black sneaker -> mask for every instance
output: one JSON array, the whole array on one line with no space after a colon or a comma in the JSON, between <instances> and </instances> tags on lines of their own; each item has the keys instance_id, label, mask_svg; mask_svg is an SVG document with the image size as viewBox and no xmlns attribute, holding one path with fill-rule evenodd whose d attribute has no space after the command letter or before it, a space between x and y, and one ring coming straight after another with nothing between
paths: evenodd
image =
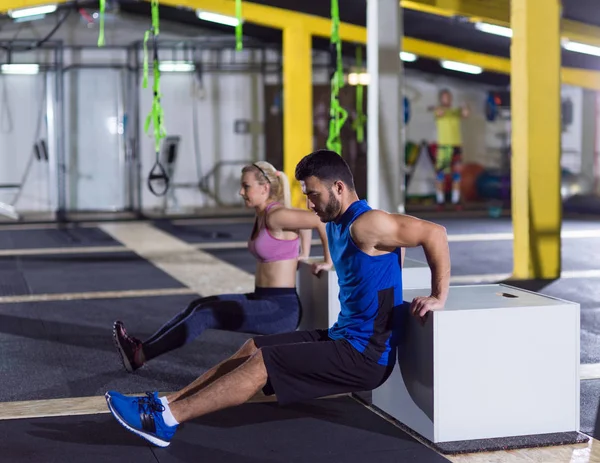
<instances>
[{"instance_id":1,"label":"black sneaker","mask_svg":"<svg viewBox=\"0 0 600 463\"><path fill-rule=\"evenodd\" d=\"M140 361L140 357L142 346L142 342L138 339L128 335L126 329L121 321L115 321L113 328L113 338L116 346L121 358L124 367L128 372L132 372L143 366L143 362Z\"/></svg>"}]
</instances>

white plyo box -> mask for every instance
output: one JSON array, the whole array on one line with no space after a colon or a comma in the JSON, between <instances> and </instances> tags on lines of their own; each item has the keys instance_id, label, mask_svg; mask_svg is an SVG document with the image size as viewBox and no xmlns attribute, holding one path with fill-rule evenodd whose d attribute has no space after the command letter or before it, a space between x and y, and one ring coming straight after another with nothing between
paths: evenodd
<instances>
[{"instance_id":1,"label":"white plyo box","mask_svg":"<svg viewBox=\"0 0 600 463\"><path fill-rule=\"evenodd\" d=\"M424 325L406 311L395 370L386 383L374 391L372 404L434 443L564 432L579 431L580 389L579 373L580 353L580 308L578 304L499 284L451 287L445 309L431 313ZM408 303L425 291L406 290L403 299Z\"/></svg>"},{"instance_id":2,"label":"white plyo box","mask_svg":"<svg viewBox=\"0 0 600 463\"><path fill-rule=\"evenodd\" d=\"M323 273L318 277L311 273L311 263L323 261L323 257L312 257L308 260L300 262L297 274L297 286L302 308L302 317L298 330L329 329L337 320L340 311L338 278L334 269ZM415 260L404 258L403 272L403 289L420 288L429 288L431 281L431 273L427 264ZM428 295L428 293L420 295Z\"/></svg>"}]
</instances>

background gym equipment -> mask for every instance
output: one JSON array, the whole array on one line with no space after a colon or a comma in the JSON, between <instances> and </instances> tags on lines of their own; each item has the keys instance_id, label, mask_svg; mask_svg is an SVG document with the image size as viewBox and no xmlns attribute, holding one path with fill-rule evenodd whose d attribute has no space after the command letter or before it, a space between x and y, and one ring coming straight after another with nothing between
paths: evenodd
<instances>
[{"instance_id":1,"label":"background gym equipment","mask_svg":"<svg viewBox=\"0 0 600 463\"><path fill-rule=\"evenodd\" d=\"M159 19L159 5L158 0L151 0L152 22L152 28L144 34L144 76L143 87L147 89L148 81L148 62L147 43L150 36L152 34L153 52L153 102L150 114L148 114L144 128L147 133L151 124L154 130L156 161L148 176L147 183L148 187L153 194L157 196L163 196L168 192L170 179L164 167L160 161L160 152L161 140L166 137L166 133L164 117L164 112L160 102L161 97L160 82L161 73L158 52L157 38L160 32ZM159 185L159 190L155 189L157 184Z\"/></svg>"}]
</instances>

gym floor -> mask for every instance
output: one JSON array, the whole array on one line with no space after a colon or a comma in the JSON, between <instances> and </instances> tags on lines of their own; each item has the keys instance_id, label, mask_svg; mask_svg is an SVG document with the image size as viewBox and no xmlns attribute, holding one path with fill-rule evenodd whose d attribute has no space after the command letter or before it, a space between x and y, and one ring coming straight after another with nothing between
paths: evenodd
<instances>
[{"instance_id":1,"label":"gym floor","mask_svg":"<svg viewBox=\"0 0 600 463\"><path fill-rule=\"evenodd\" d=\"M161 357L133 374L124 372L111 341L112 321L122 319L131 333L141 338L149 335L199 294L252 291L254 263L244 246L253 222L245 217L225 219L199 219L112 223L85 223L59 230L53 225L0 225L0 412L0 454L5 462L63 461L184 462L190 461L265 462L375 461L382 462L600 462L600 418L599 414L600 386L600 225L593 221L568 219L563 224L563 278L552 282L514 282L510 284L581 303L581 431L592 438L585 444L444 457L409 435L357 399L349 396L321 399L285 407L264 399L198 419L181 427L170 447L163 449L153 447L121 428L108 413L103 393L109 389L142 394L147 390L172 391L181 388L214 364L233 353L249 335L209 330L188 346ZM452 259L452 285L505 282L512 269L512 231L509 219L446 219L436 220L448 229ZM409 249L406 257L426 260L420 249ZM310 254L321 255L321 248L316 244Z\"/></svg>"}]
</instances>

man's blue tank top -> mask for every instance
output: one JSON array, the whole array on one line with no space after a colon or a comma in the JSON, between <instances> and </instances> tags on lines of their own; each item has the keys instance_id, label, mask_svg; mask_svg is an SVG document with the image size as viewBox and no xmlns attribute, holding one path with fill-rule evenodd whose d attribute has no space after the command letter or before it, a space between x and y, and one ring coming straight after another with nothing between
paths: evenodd
<instances>
[{"instance_id":1,"label":"man's blue tank top","mask_svg":"<svg viewBox=\"0 0 600 463\"><path fill-rule=\"evenodd\" d=\"M329 330L329 337L334 340L345 339L357 350L378 363L384 365L394 361L395 355L390 357L390 352L394 345L392 341L393 315L395 310L400 309L403 303L402 284L402 272L400 260L400 247L393 252L377 256L370 256L359 249L350 236L350 226L359 216L372 209L364 199L353 203L336 222L329 222L326 226L329 248L338 278L340 290L339 295L341 310L337 321Z\"/></svg>"}]
</instances>

